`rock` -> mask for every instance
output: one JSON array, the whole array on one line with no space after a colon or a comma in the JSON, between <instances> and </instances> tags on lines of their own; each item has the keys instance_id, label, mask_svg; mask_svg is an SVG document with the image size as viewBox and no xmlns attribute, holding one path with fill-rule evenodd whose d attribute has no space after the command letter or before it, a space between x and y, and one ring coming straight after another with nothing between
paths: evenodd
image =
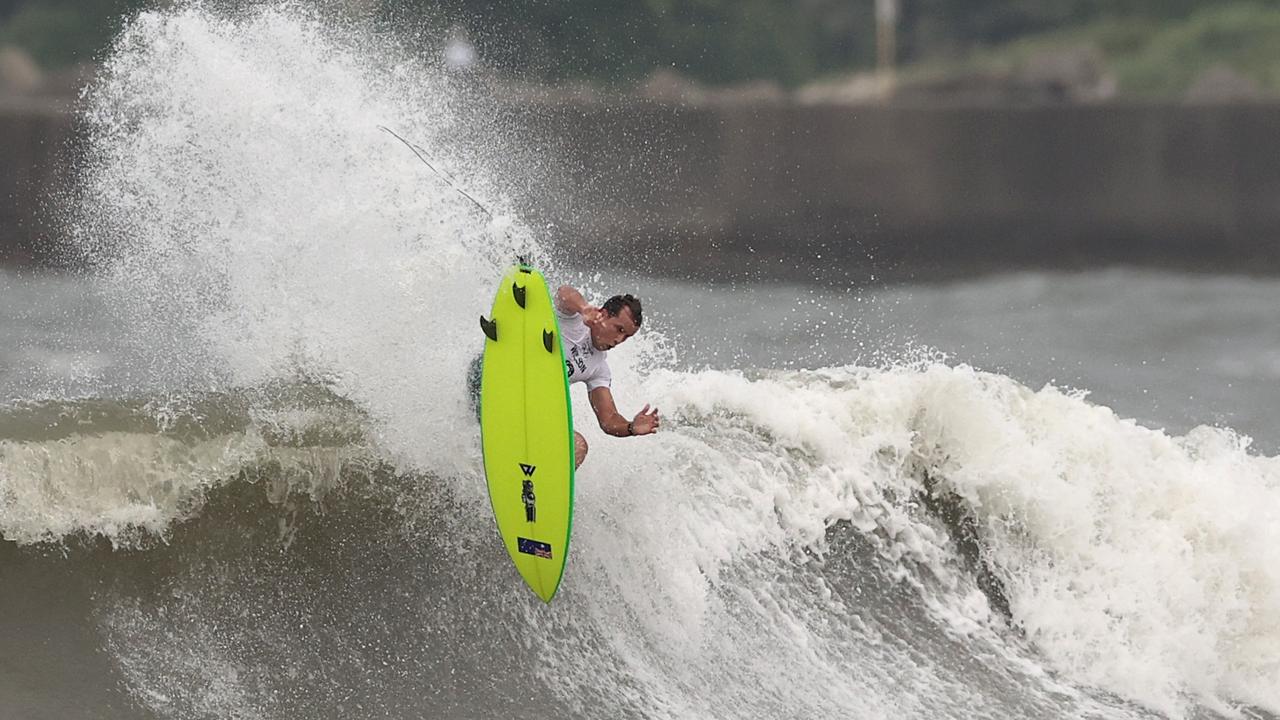
<instances>
[{"instance_id":1,"label":"rock","mask_svg":"<svg viewBox=\"0 0 1280 720\"><path fill-rule=\"evenodd\" d=\"M1048 101L1075 102L1105 100L1114 96L1117 84L1106 71L1105 62L1101 52L1093 45L1080 45L1042 50L1030 56L1015 74L1015 81L1024 86L1025 92Z\"/></svg>"},{"instance_id":2,"label":"rock","mask_svg":"<svg viewBox=\"0 0 1280 720\"><path fill-rule=\"evenodd\" d=\"M656 102L672 104L699 104L706 100L707 94L700 84L670 69L660 69L651 74L637 89L637 95Z\"/></svg>"},{"instance_id":3,"label":"rock","mask_svg":"<svg viewBox=\"0 0 1280 720\"><path fill-rule=\"evenodd\" d=\"M48 71L44 75L43 82L38 92L42 95L64 97L73 97L79 94L80 90L92 82L99 68L93 63L84 62Z\"/></svg>"},{"instance_id":4,"label":"rock","mask_svg":"<svg viewBox=\"0 0 1280 720\"><path fill-rule=\"evenodd\" d=\"M853 75L834 79L814 82L800 88L795 95L797 101L803 104L868 104L880 101L882 97L882 85L877 75L873 73L858 73Z\"/></svg>"},{"instance_id":5,"label":"rock","mask_svg":"<svg viewBox=\"0 0 1280 720\"><path fill-rule=\"evenodd\" d=\"M1185 99L1192 103L1219 103L1260 100L1264 95L1262 89L1252 79L1242 76L1230 67L1223 64L1216 64L1199 75L1186 92Z\"/></svg>"},{"instance_id":6,"label":"rock","mask_svg":"<svg viewBox=\"0 0 1280 720\"><path fill-rule=\"evenodd\" d=\"M1004 72L988 71L984 72L972 71L927 76L903 77L896 86L892 99L895 104L912 105L984 104L997 105L1035 103L1044 99L1029 94L1023 84L1016 81Z\"/></svg>"},{"instance_id":7,"label":"rock","mask_svg":"<svg viewBox=\"0 0 1280 720\"><path fill-rule=\"evenodd\" d=\"M40 69L31 57L23 49L13 46L5 46L0 49L0 91L10 93L25 94L33 92L39 89L43 82L43 75Z\"/></svg>"},{"instance_id":8,"label":"rock","mask_svg":"<svg viewBox=\"0 0 1280 720\"><path fill-rule=\"evenodd\" d=\"M710 98L713 102L729 105L736 104L773 104L785 102L788 98L788 94L777 83L766 80L752 82L718 88L707 91Z\"/></svg>"}]
</instances>

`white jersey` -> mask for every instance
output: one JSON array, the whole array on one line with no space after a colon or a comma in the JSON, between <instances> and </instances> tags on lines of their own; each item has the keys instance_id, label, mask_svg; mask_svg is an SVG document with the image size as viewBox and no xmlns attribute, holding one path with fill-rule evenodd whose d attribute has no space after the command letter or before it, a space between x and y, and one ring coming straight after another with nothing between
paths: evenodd
<instances>
[{"instance_id":1,"label":"white jersey","mask_svg":"<svg viewBox=\"0 0 1280 720\"><path fill-rule=\"evenodd\" d=\"M590 331L583 321L581 314L565 315L557 308L556 313L558 319L566 365L566 373L570 383L585 382L589 391L601 387L609 387L611 383L611 373L606 360L607 352L598 350L592 345Z\"/></svg>"}]
</instances>

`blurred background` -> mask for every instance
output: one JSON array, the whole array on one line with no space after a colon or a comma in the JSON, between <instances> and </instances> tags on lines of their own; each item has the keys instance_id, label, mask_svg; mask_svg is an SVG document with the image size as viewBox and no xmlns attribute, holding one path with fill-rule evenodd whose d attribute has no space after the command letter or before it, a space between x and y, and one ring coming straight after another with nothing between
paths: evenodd
<instances>
[{"instance_id":1,"label":"blurred background","mask_svg":"<svg viewBox=\"0 0 1280 720\"><path fill-rule=\"evenodd\" d=\"M643 258L653 272L716 277L845 281L851 269L864 280L927 279L1014 268L1069 268L1114 264L1257 273L1280 270L1280 155L1275 98L1280 87L1280 1L924 0L686 0L522 2L363 0L321 3L329 17L376 24L495 99L532 146L554 151L557 159L538 192L516 193L522 214L589 248L601 237L633 239L655 250ZM3 0L0 4L0 191L6 199L0 219L0 254L8 264L49 261L59 232L40 202L65 179L74 100L126 19L152 3L130 0ZM630 253L612 248L589 260L631 265Z\"/></svg>"}]
</instances>

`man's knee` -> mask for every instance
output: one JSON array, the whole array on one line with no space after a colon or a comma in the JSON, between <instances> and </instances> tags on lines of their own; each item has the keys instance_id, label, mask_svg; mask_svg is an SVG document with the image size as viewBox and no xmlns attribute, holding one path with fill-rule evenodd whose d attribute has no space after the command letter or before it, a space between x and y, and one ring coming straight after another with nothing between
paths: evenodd
<instances>
[{"instance_id":1,"label":"man's knee","mask_svg":"<svg viewBox=\"0 0 1280 720\"><path fill-rule=\"evenodd\" d=\"M587 454L588 450L588 444L584 437L579 433L575 431L574 435L575 445L575 466L580 466Z\"/></svg>"}]
</instances>

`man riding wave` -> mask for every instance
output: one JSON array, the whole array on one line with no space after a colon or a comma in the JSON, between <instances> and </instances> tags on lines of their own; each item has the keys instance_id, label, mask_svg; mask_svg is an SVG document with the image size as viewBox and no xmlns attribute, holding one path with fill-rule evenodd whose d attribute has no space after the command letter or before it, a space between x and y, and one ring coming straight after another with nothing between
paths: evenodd
<instances>
[{"instance_id":1,"label":"man riding wave","mask_svg":"<svg viewBox=\"0 0 1280 720\"><path fill-rule=\"evenodd\" d=\"M618 437L645 435L658 431L660 424L658 410L647 405L630 420L618 412L611 391L611 374L607 362L607 352L636 334L642 322L642 307L639 299L629 294L612 296L600 308L590 305L578 290L566 285L556 291L554 300L555 310L559 322L569 384L580 382L587 384L589 402L604 433ZM588 444L582 435L575 431L575 466L580 466L588 451Z\"/></svg>"},{"instance_id":2,"label":"man riding wave","mask_svg":"<svg viewBox=\"0 0 1280 720\"><path fill-rule=\"evenodd\" d=\"M659 411L647 404L630 420L618 412L611 391L611 373L607 363L607 352L636 334L642 322L642 307L639 299L629 294L612 296L600 307L590 305L578 290L566 285L556 291L554 300L569 383L585 383L588 390L588 398L600 427L605 433L618 437L638 436L652 434L660 428ZM468 382L477 416L479 412L479 398L482 357L477 355L468 370ZM574 431L575 467L580 466L587 455L588 445L584 437Z\"/></svg>"}]
</instances>

